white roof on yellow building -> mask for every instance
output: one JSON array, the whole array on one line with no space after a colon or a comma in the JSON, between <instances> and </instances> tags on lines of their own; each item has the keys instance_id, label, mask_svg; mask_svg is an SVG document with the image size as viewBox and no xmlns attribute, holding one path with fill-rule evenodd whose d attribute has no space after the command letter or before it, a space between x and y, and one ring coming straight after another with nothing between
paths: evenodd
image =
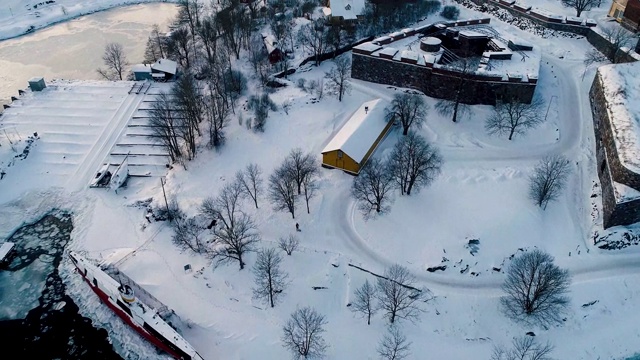
<instances>
[{"instance_id":1,"label":"white roof on yellow building","mask_svg":"<svg viewBox=\"0 0 640 360\"><path fill-rule=\"evenodd\" d=\"M376 99L362 104L322 151L324 153L337 150L341 150L355 161L361 163L367 153L384 130L387 124L385 117L385 108L387 103L380 99Z\"/></svg>"}]
</instances>

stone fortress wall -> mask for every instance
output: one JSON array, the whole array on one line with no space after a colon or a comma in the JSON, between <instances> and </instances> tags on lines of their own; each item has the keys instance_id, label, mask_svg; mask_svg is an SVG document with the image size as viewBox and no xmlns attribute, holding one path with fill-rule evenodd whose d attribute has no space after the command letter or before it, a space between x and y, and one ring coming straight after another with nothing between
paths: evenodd
<instances>
[{"instance_id":1,"label":"stone fortress wall","mask_svg":"<svg viewBox=\"0 0 640 360\"><path fill-rule=\"evenodd\" d=\"M413 57L402 51L394 52L392 48L385 46L410 36L421 34L426 37L431 34L440 33L449 29L453 31L463 29L468 26L490 24L489 18L443 22L403 30L374 40L353 48L351 78L383 84L416 89L431 97L438 98L451 98L458 88L456 85L461 73L439 65L436 60L430 59L426 55L424 61L418 61L418 57ZM463 102L469 104L483 104L494 105L497 99L504 95L515 96L519 101L528 103L532 100L538 79L537 74L498 74L493 72L470 75L463 89ZM522 50L509 42L509 47L515 52Z\"/></svg>"}]
</instances>

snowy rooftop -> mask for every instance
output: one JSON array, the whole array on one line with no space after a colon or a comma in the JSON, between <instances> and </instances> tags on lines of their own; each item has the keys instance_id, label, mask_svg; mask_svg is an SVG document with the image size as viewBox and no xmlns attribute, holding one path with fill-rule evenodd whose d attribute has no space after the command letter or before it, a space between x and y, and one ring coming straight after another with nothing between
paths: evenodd
<instances>
[{"instance_id":1,"label":"snowy rooftop","mask_svg":"<svg viewBox=\"0 0 640 360\"><path fill-rule=\"evenodd\" d=\"M132 72L137 73L149 73L151 72L151 68L149 64L136 64L132 66Z\"/></svg>"},{"instance_id":2,"label":"snowy rooftop","mask_svg":"<svg viewBox=\"0 0 640 360\"><path fill-rule=\"evenodd\" d=\"M385 118L385 111L386 103L380 99L376 99L362 104L347 122L326 146L321 153L337 150L341 150L354 160L359 163L363 160L366 154L387 125ZM369 111L364 111L367 106Z\"/></svg>"},{"instance_id":3,"label":"snowy rooftop","mask_svg":"<svg viewBox=\"0 0 640 360\"><path fill-rule=\"evenodd\" d=\"M640 174L640 101L640 84L637 80L640 76L640 63L632 63L602 66L598 69L607 103L607 109L611 120L613 136L618 152L619 159L623 165L632 171Z\"/></svg>"},{"instance_id":4,"label":"snowy rooftop","mask_svg":"<svg viewBox=\"0 0 640 360\"><path fill-rule=\"evenodd\" d=\"M479 75L492 76L502 76L506 82L508 76L522 78L522 81L526 82L530 79L538 79L541 59L541 50L539 46L536 46L511 34L500 33L501 41L491 36L493 42L505 49L502 51L486 51L483 55L489 59L490 55L496 56L512 54L511 59L491 58L476 70ZM405 50L416 52L420 55L431 54L420 50L419 41L433 42L430 38L420 37L417 35L401 38L386 45L371 54L373 56L379 56L388 57L395 54L394 60L400 61L402 57L407 58ZM463 27L458 27L460 34L469 37L483 37L487 35L478 30L473 30ZM531 46L533 50L527 51L511 51L506 44L510 41L525 46ZM434 62L438 58L431 56L417 56L417 65L423 65ZM391 37L395 34L404 34L400 32L376 39L373 42ZM442 65L434 64L437 67Z\"/></svg>"},{"instance_id":5,"label":"snowy rooftop","mask_svg":"<svg viewBox=\"0 0 640 360\"><path fill-rule=\"evenodd\" d=\"M331 15L335 17L342 17L346 20L353 20L357 19L357 15L362 14L365 6L365 0L331 0L330 3Z\"/></svg>"},{"instance_id":6,"label":"snowy rooftop","mask_svg":"<svg viewBox=\"0 0 640 360\"><path fill-rule=\"evenodd\" d=\"M150 66L155 70L175 75L177 71L177 63L174 61L166 59L159 59L157 62Z\"/></svg>"}]
</instances>

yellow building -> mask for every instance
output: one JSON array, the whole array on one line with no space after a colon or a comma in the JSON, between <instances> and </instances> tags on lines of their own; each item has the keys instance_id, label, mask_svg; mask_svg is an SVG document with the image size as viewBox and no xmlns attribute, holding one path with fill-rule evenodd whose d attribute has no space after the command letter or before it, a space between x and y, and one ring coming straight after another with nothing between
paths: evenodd
<instances>
[{"instance_id":1,"label":"yellow building","mask_svg":"<svg viewBox=\"0 0 640 360\"><path fill-rule=\"evenodd\" d=\"M375 100L363 103L359 108L331 140L327 145L322 152L323 158L322 166L332 168L338 168L354 175L357 175L388 132L393 122L386 122L385 115L385 107L388 104L380 99Z\"/></svg>"},{"instance_id":2,"label":"yellow building","mask_svg":"<svg viewBox=\"0 0 640 360\"><path fill-rule=\"evenodd\" d=\"M618 22L620 22L623 16L628 0L613 0L608 16L615 18Z\"/></svg>"}]
</instances>

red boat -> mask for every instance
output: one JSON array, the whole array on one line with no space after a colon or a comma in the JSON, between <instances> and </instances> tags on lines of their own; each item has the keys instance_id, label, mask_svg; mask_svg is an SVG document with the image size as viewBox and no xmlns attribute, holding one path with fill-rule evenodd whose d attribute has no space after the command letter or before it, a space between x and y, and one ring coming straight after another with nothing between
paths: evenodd
<instances>
[{"instance_id":1,"label":"red boat","mask_svg":"<svg viewBox=\"0 0 640 360\"><path fill-rule=\"evenodd\" d=\"M74 252L70 252L70 257L79 272L102 301L130 326L146 339L175 358L182 360L204 360L188 342L159 316L156 310L139 301L135 296L133 290L130 286L121 284L102 270Z\"/></svg>"}]
</instances>

